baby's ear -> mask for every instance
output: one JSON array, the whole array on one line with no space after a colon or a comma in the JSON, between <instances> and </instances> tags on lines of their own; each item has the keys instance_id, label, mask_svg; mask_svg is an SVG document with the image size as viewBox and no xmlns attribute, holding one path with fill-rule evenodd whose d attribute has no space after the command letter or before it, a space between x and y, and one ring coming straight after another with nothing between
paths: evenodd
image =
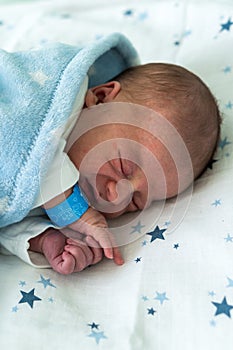
<instances>
[{"instance_id":1,"label":"baby's ear","mask_svg":"<svg viewBox=\"0 0 233 350\"><path fill-rule=\"evenodd\" d=\"M100 103L104 103L114 101L114 100L118 94L121 89L121 84L117 81L112 81L107 83L99 85L88 90L85 99L85 105L88 107L99 104Z\"/></svg>"}]
</instances>

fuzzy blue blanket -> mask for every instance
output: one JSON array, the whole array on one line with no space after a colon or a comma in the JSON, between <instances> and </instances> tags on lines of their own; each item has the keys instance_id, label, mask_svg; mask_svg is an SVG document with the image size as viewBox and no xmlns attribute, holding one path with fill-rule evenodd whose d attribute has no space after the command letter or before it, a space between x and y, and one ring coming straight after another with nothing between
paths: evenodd
<instances>
[{"instance_id":1,"label":"fuzzy blue blanket","mask_svg":"<svg viewBox=\"0 0 233 350\"><path fill-rule=\"evenodd\" d=\"M95 41L82 48L75 47L63 44L55 44L46 46L39 50L35 50L9 53L0 49L0 168L0 228L22 220L31 209L38 194L41 181L45 175L53 158L64 126L71 112L76 96L83 81L87 74L89 75L89 85L93 86L105 82L127 68L138 63L137 53L127 38L117 32Z\"/></svg>"}]
</instances>

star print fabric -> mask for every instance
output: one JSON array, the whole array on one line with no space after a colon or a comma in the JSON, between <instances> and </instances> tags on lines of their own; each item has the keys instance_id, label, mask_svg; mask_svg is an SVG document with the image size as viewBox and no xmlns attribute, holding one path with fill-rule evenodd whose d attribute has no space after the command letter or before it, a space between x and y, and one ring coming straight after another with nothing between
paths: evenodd
<instances>
[{"instance_id":1,"label":"star print fabric","mask_svg":"<svg viewBox=\"0 0 233 350\"><path fill-rule=\"evenodd\" d=\"M12 2L0 6L0 46L8 51L23 50L45 43L57 41L80 46L113 32L123 32L135 46L143 63L155 61L180 64L197 74L206 82L217 99L223 118L221 134L216 152L205 173L197 180L191 193L185 193L177 199L171 199L163 207L156 203L141 215L137 214L117 220L113 226L115 236L126 237L129 244L120 247L126 262L121 268L106 260L79 273L69 276L62 276L49 269L37 269L27 265L14 256L0 255L0 349L35 350L59 350L63 348L93 350L143 350L210 350L231 349L233 342L232 324L233 320L233 89L233 5L232 1L210 0L203 1L189 0L147 0L143 1L131 0L98 0L94 1L56 0ZM42 87L49 83L48 74L42 70L32 71L30 76Z\"/></svg>"}]
</instances>

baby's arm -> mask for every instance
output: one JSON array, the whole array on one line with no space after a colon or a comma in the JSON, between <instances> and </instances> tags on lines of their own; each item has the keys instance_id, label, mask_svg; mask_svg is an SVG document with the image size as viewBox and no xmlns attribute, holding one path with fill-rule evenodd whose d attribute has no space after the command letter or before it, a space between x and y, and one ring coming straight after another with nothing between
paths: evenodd
<instances>
[{"instance_id":1,"label":"baby's arm","mask_svg":"<svg viewBox=\"0 0 233 350\"><path fill-rule=\"evenodd\" d=\"M84 235L94 237L94 242L98 242L99 246L103 249L105 256L110 259L114 259L115 263L119 265L123 264L123 259L119 250L114 241L113 236L109 230L104 216L97 211L90 207L89 208L86 201L83 197L77 184L73 189L70 189L46 203L43 206L51 220L59 226L65 226ZM69 229L66 235L69 236ZM75 237L72 233L72 236L75 240Z\"/></svg>"}]
</instances>

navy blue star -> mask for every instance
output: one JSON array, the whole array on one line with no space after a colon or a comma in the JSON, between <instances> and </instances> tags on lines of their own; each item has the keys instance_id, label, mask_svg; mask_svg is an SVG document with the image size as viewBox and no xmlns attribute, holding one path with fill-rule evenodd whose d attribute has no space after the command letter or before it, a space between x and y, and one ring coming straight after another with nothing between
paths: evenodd
<instances>
[{"instance_id":1,"label":"navy blue star","mask_svg":"<svg viewBox=\"0 0 233 350\"><path fill-rule=\"evenodd\" d=\"M133 10L131 9L129 9L125 11L124 14L126 16L132 16L133 14Z\"/></svg>"},{"instance_id":2,"label":"navy blue star","mask_svg":"<svg viewBox=\"0 0 233 350\"><path fill-rule=\"evenodd\" d=\"M97 329L98 331L99 325L100 324L96 324L93 322L90 324L87 325L91 327L91 329Z\"/></svg>"},{"instance_id":3,"label":"navy blue star","mask_svg":"<svg viewBox=\"0 0 233 350\"><path fill-rule=\"evenodd\" d=\"M142 257L139 257L134 260L136 263L141 262Z\"/></svg>"},{"instance_id":4,"label":"navy blue star","mask_svg":"<svg viewBox=\"0 0 233 350\"><path fill-rule=\"evenodd\" d=\"M177 243L178 244L174 244L173 248L176 249L180 248L179 247L179 244Z\"/></svg>"},{"instance_id":5,"label":"navy blue star","mask_svg":"<svg viewBox=\"0 0 233 350\"><path fill-rule=\"evenodd\" d=\"M22 298L19 302L20 303L28 303L32 309L33 307L34 300L35 301L40 301L42 300L38 297L34 295L34 293L35 289L32 289L31 291L27 293L28 292L20 291L23 297Z\"/></svg>"},{"instance_id":6,"label":"navy blue star","mask_svg":"<svg viewBox=\"0 0 233 350\"><path fill-rule=\"evenodd\" d=\"M226 136L223 140L221 139L218 146L222 149L226 146L232 143L228 141L227 142L227 138Z\"/></svg>"},{"instance_id":7,"label":"navy blue star","mask_svg":"<svg viewBox=\"0 0 233 350\"><path fill-rule=\"evenodd\" d=\"M212 170L213 168L213 164L219 160L213 159L212 158L209 162L207 167Z\"/></svg>"},{"instance_id":8,"label":"navy blue star","mask_svg":"<svg viewBox=\"0 0 233 350\"><path fill-rule=\"evenodd\" d=\"M163 231L164 232L167 230L165 229L160 229L159 226L155 226L157 227L151 232L147 233L147 234L152 236L151 239L150 243L151 243L155 240L157 239L161 239L163 240L165 239L163 235Z\"/></svg>"},{"instance_id":9,"label":"navy blue star","mask_svg":"<svg viewBox=\"0 0 233 350\"><path fill-rule=\"evenodd\" d=\"M221 28L222 27L220 31L221 32L224 30L230 31L231 25L233 25L233 21L232 23L231 18L229 18L227 22L223 24L221 24Z\"/></svg>"},{"instance_id":10,"label":"navy blue star","mask_svg":"<svg viewBox=\"0 0 233 350\"><path fill-rule=\"evenodd\" d=\"M233 306L228 304L227 303L226 297L224 297L221 303L212 302L212 303L217 309L215 315L216 316L220 314L226 314L230 319L231 317L230 310L233 309Z\"/></svg>"},{"instance_id":11,"label":"navy blue star","mask_svg":"<svg viewBox=\"0 0 233 350\"><path fill-rule=\"evenodd\" d=\"M156 311L152 308L148 308L147 311L148 311L148 315L154 315Z\"/></svg>"}]
</instances>

